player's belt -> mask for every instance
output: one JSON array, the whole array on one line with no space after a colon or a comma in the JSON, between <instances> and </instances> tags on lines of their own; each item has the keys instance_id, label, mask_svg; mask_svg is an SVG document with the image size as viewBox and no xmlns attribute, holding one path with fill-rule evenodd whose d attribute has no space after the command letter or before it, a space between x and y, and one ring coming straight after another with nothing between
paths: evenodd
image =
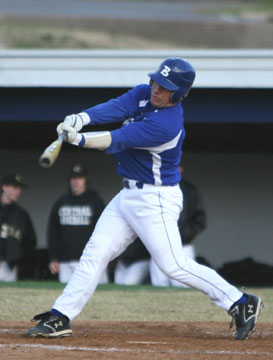
<instances>
[{"instance_id":1,"label":"player's belt","mask_svg":"<svg viewBox=\"0 0 273 360\"><path fill-rule=\"evenodd\" d=\"M125 188L130 189L142 189L148 187L156 187L156 185L152 184L145 183L138 181L130 179L123 178L123 184ZM174 184L176 185L162 185L159 187L170 187L179 186L179 184Z\"/></svg>"},{"instance_id":2,"label":"player's belt","mask_svg":"<svg viewBox=\"0 0 273 360\"><path fill-rule=\"evenodd\" d=\"M144 183L137 181L133 180L123 179L123 183L125 188L130 189L143 189L144 185Z\"/></svg>"}]
</instances>

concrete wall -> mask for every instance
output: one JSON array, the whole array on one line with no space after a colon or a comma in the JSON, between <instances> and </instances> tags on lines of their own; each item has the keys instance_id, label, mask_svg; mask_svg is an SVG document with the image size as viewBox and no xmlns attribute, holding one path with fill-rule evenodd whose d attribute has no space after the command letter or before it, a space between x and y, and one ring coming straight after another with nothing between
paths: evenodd
<instances>
[{"instance_id":1,"label":"concrete wall","mask_svg":"<svg viewBox=\"0 0 273 360\"><path fill-rule=\"evenodd\" d=\"M199 188L202 193L208 217L208 227L196 240L196 246L198 255L205 257L213 266L218 267L225 262L242 259L249 256L258 261L272 265L273 243L273 193L272 189L273 179L273 154L237 154L197 153L185 152L184 157L184 175ZM113 156L91 151L82 151L76 149L63 151L54 166L49 169L40 168L37 163L41 152L37 150L0 150L0 176L7 172L18 170L23 174L29 186L24 192L20 202L31 214L38 237L39 247L42 248L46 246L45 236L47 219L50 208L55 199L67 189L67 175L72 165L79 161L88 167L91 179L91 186L98 191L106 203L110 200L121 187L121 181L115 172Z\"/></svg>"},{"instance_id":2,"label":"concrete wall","mask_svg":"<svg viewBox=\"0 0 273 360\"><path fill-rule=\"evenodd\" d=\"M208 228L196 240L197 253L204 255L216 268L224 262L238 260L249 256L261 262L273 265L272 255L273 251L273 193L272 189L273 179L273 154L185 154L185 173L198 187L202 192L208 216Z\"/></svg>"}]
</instances>

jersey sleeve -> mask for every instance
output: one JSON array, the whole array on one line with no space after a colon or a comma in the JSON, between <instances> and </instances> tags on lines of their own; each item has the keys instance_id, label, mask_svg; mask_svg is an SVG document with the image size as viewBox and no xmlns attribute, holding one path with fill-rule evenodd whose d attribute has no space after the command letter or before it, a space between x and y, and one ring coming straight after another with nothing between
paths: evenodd
<instances>
[{"instance_id":1,"label":"jersey sleeve","mask_svg":"<svg viewBox=\"0 0 273 360\"><path fill-rule=\"evenodd\" d=\"M91 119L91 125L111 123L122 122L127 119L132 117L135 111L138 106L140 100L143 95L147 96L150 88L148 85L139 85L134 88L130 90L126 93L117 98L90 108L83 111L88 114Z\"/></svg>"},{"instance_id":2,"label":"jersey sleeve","mask_svg":"<svg viewBox=\"0 0 273 360\"><path fill-rule=\"evenodd\" d=\"M165 115L157 116L155 112L155 114L148 118L142 121L128 124L120 129L115 130L111 131L112 141L110 147L106 151L106 153L117 153L127 149L134 148L142 148L144 149L156 147L169 142L175 138L179 134L179 130L176 126L173 128L159 119Z\"/></svg>"}]
</instances>

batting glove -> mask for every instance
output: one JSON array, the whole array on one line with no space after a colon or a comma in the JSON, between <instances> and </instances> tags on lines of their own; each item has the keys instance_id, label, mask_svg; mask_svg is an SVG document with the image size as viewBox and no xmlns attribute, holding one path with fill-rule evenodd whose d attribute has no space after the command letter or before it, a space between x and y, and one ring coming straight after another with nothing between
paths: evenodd
<instances>
[{"instance_id":1,"label":"batting glove","mask_svg":"<svg viewBox=\"0 0 273 360\"><path fill-rule=\"evenodd\" d=\"M63 128L64 125L72 128L75 128L76 132L80 131L83 127L84 126L90 123L90 118L88 114L83 112L82 112L78 114L74 114L66 116L63 122L58 125L57 130L58 135L59 137L62 133L64 129ZM58 126L62 124L63 124L63 126Z\"/></svg>"},{"instance_id":2,"label":"batting glove","mask_svg":"<svg viewBox=\"0 0 273 360\"><path fill-rule=\"evenodd\" d=\"M62 122L57 127L57 132L59 137L65 130L66 132L66 134L64 140L65 141L69 143L73 143L76 138L78 133L76 129L73 127Z\"/></svg>"}]
</instances>

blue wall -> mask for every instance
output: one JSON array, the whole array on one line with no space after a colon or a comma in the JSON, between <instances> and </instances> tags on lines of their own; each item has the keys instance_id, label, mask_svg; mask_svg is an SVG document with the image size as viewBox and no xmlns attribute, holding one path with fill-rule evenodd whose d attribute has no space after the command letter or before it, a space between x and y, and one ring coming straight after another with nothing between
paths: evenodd
<instances>
[{"instance_id":1,"label":"blue wall","mask_svg":"<svg viewBox=\"0 0 273 360\"><path fill-rule=\"evenodd\" d=\"M78 112L84 109L120 95L128 89L112 88L90 88L0 88L0 121L24 121L59 122L65 115ZM192 89L189 97L185 100L184 105L186 116L186 121L190 123L255 123L273 123L273 89Z\"/></svg>"}]
</instances>

